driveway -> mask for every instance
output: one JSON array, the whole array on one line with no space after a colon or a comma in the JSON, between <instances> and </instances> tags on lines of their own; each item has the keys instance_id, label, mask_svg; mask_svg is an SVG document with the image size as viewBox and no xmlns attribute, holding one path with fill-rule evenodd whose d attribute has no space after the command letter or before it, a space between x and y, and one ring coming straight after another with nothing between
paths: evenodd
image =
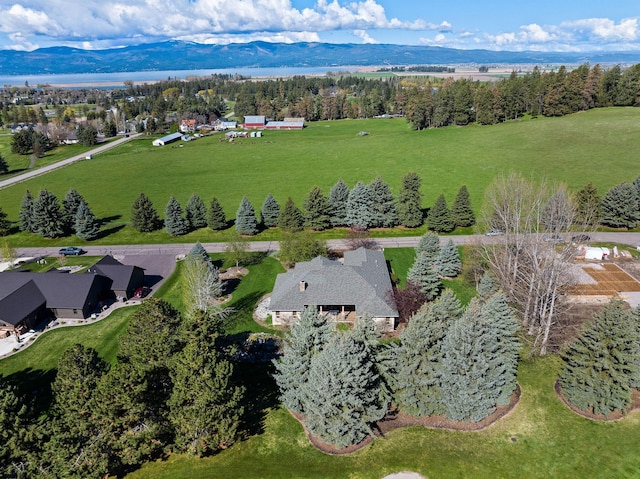
<instances>
[{"instance_id":1,"label":"driveway","mask_svg":"<svg viewBox=\"0 0 640 479\"><path fill-rule=\"evenodd\" d=\"M151 288L155 292L162 283L171 275L175 268L176 264L175 254L146 254L144 255L135 255L115 256L122 263L128 265L134 265L145 269L145 285Z\"/></svg>"}]
</instances>

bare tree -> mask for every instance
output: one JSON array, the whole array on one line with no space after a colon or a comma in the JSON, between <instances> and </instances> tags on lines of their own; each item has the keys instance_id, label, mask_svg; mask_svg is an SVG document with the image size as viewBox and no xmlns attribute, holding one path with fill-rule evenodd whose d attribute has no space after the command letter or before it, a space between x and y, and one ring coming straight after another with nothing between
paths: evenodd
<instances>
[{"instance_id":1,"label":"bare tree","mask_svg":"<svg viewBox=\"0 0 640 479\"><path fill-rule=\"evenodd\" d=\"M222 282L219 277L217 269L209 265L203 258L196 255L187 255L182 268L182 278L183 300L188 315L198 311L208 312L219 307L216 300L222 295Z\"/></svg>"},{"instance_id":2,"label":"bare tree","mask_svg":"<svg viewBox=\"0 0 640 479\"><path fill-rule=\"evenodd\" d=\"M482 249L484 258L505 292L520 314L523 327L532 341L533 349L541 355L547 354L550 334L558 317L568 309L567 292L575 283L572 264L573 246L560 235L569 233L575 218L575 203L565 184L550 188L544 182L537 184L515 173L497 178L487 190L481 225L488 229L501 230L504 234L483 240Z\"/></svg>"}]
</instances>

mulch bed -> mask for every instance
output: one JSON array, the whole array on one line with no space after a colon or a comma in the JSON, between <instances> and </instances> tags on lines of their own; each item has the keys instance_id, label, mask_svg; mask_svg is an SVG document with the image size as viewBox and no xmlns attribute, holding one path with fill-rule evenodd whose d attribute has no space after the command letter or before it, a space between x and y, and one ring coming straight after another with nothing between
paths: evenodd
<instances>
[{"instance_id":1,"label":"mulch bed","mask_svg":"<svg viewBox=\"0 0 640 479\"><path fill-rule=\"evenodd\" d=\"M632 389L632 394L631 403L628 410L626 412L620 411L613 411L609 413L608 417L603 414L594 414L592 408L588 411L584 411L571 404L567 397L562 393L562 389L557 380L554 385L554 388L558 396L567 407L577 414L591 420L604 421L616 421L624 418L630 412L640 409L640 391L637 389Z\"/></svg>"},{"instance_id":2,"label":"mulch bed","mask_svg":"<svg viewBox=\"0 0 640 479\"><path fill-rule=\"evenodd\" d=\"M304 424L302 415L290 411L291 415L301 423L311 444L323 453L333 455L344 455L353 453L373 442L375 438L384 436L390 431L401 428L415 426L419 426L456 431L479 431L487 428L500 419L507 416L515 407L520 399L521 391L518 385L510 398L509 404L499 407L490 415L478 422L473 423L450 420L442 416L417 417L404 413L396 408L390 410L384 418L373 426L376 437L368 437L358 444L343 448L339 448L323 441L309 432Z\"/></svg>"}]
</instances>

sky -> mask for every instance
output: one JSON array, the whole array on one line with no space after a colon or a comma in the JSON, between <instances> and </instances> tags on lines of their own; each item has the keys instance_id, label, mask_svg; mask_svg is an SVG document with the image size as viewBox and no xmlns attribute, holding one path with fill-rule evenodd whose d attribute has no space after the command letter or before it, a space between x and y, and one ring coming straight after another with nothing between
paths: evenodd
<instances>
[{"instance_id":1,"label":"sky","mask_svg":"<svg viewBox=\"0 0 640 479\"><path fill-rule=\"evenodd\" d=\"M101 49L172 40L211 44L243 43L257 40L273 42L386 43L413 45L427 45L466 49L558 51L590 52L601 51L640 51L640 3L636 0L509 0L482 1L478 0L436 1L420 0L80 0L0 0L0 49L28 50L56 46L67 46L86 49Z\"/></svg>"}]
</instances>

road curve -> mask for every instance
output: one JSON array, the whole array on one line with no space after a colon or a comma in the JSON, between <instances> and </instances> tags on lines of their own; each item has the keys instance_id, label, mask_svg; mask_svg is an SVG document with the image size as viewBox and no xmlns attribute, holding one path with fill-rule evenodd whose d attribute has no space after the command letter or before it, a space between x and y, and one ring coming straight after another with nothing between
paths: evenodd
<instances>
[{"instance_id":1,"label":"road curve","mask_svg":"<svg viewBox=\"0 0 640 479\"><path fill-rule=\"evenodd\" d=\"M188 253L194 243L184 243L180 244L130 245L94 245L82 246L87 255L95 256L110 255L118 256L141 255L155 255L159 254L176 255ZM623 232L615 233L597 232L599 233L589 233L593 242L600 242L624 244L634 247L640 245L640 233L627 233ZM458 235L456 236L440 236L441 245L450 240L457 245L469 245L500 241L499 238L476 235ZM421 236L412 236L410 237L378 238L372 238L380 248L416 247ZM31 248L17 248L18 256L23 257L56 256L60 247L33 247ZM247 245L249 251L260 251L269 252L279 250L279 241L248 241ZM226 243L202 243L203 247L210 253L225 251ZM349 249L346 240L327 240L328 248L338 250Z\"/></svg>"},{"instance_id":2,"label":"road curve","mask_svg":"<svg viewBox=\"0 0 640 479\"><path fill-rule=\"evenodd\" d=\"M90 155L95 155L120 145L139 136L141 134L132 134L104 144L78 155L69 158L37 169L31 170L19 175L0 181L0 189L6 188L15 184L29 179L46 173L84 159Z\"/></svg>"}]
</instances>

